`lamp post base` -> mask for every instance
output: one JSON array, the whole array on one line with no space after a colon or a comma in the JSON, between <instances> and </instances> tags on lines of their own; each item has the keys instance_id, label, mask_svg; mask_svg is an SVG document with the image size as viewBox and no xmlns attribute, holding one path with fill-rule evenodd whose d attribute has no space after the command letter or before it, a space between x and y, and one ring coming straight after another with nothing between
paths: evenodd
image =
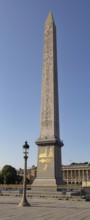
<instances>
[{"instance_id":1,"label":"lamp post base","mask_svg":"<svg viewBox=\"0 0 90 220\"><path fill-rule=\"evenodd\" d=\"M18 206L19 207L30 207L30 205L27 200L24 200L23 197L21 201Z\"/></svg>"}]
</instances>

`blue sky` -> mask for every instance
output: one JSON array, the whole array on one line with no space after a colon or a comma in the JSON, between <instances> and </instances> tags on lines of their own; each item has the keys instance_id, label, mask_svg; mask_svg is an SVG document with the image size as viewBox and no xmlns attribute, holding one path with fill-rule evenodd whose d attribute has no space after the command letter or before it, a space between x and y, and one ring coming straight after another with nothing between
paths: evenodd
<instances>
[{"instance_id":1,"label":"blue sky","mask_svg":"<svg viewBox=\"0 0 90 220\"><path fill-rule=\"evenodd\" d=\"M0 0L0 168L6 164L9 164L17 168L23 167L23 159L22 146L26 139L30 145L30 149L28 163L28 167L30 167L37 164L37 147L35 143L36 139L39 137L40 131L40 113L41 91L42 68L44 35L44 27L45 21L50 10L52 11L57 29L57 47L58 69L59 98L60 120L60 137L64 142L64 146L62 149L62 164L68 164L72 162L83 162L87 161L90 162L90 133L89 135L90 127L90 0L44 0L46 1L38 0Z\"/></svg>"}]
</instances>

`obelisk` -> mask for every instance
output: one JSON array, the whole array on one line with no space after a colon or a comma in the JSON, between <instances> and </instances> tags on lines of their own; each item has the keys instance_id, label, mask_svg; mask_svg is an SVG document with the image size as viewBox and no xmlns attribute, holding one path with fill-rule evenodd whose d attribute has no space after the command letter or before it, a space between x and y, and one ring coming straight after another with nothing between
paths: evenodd
<instances>
[{"instance_id":1,"label":"obelisk","mask_svg":"<svg viewBox=\"0 0 90 220\"><path fill-rule=\"evenodd\" d=\"M62 183L62 179L61 160L61 147L63 146L63 142L60 140L59 131L59 112L58 91L58 85L57 64L57 57L56 36L56 29L53 17L51 12L50 12L47 18L45 23L44 40L43 64L42 86L41 105L40 132L40 136L36 143L38 146L38 156L37 173L37 177L34 181L32 186L36 189L49 190L56 190L57 186L57 185Z\"/></svg>"}]
</instances>

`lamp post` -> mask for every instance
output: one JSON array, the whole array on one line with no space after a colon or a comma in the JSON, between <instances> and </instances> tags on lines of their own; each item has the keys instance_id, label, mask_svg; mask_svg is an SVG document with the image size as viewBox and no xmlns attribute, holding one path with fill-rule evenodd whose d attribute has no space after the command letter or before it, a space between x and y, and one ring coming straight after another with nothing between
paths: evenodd
<instances>
[{"instance_id":1,"label":"lamp post","mask_svg":"<svg viewBox=\"0 0 90 220\"><path fill-rule=\"evenodd\" d=\"M26 197L26 181L27 167L27 161L29 150L29 146L27 142L27 140L23 146L24 161L24 173L23 186L23 196L21 202L19 203L19 207L21 207L30 206L30 205L27 200Z\"/></svg>"}]
</instances>

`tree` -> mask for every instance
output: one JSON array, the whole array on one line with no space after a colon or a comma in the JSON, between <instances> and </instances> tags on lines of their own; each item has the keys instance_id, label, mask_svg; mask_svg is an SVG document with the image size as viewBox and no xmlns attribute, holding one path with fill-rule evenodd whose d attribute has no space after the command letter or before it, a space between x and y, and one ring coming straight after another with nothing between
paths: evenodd
<instances>
[{"instance_id":1,"label":"tree","mask_svg":"<svg viewBox=\"0 0 90 220\"><path fill-rule=\"evenodd\" d=\"M9 165L5 165L3 168L1 173L3 178L3 182L9 184L15 184L17 179L17 172L15 168Z\"/></svg>"},{"instance_id":2,"label":"tree","mask_svg":"<svg viewBox=\"0 0 90 220\"><path fill-rule=\"evenodd\" d=\"M3 177L1 171L0 173L0 184L4 183L3 182Z\"/></svg>"},{"instance_id":3,"label":"tree","mask_svg":"<svg viewBox=\"0 0 90 220\"><path fill-rule=\"evenodd\" d=\"M23 176L17 175L16 182L18 184L24 183L23 182Z\"/></svg>"}]
</instances>

